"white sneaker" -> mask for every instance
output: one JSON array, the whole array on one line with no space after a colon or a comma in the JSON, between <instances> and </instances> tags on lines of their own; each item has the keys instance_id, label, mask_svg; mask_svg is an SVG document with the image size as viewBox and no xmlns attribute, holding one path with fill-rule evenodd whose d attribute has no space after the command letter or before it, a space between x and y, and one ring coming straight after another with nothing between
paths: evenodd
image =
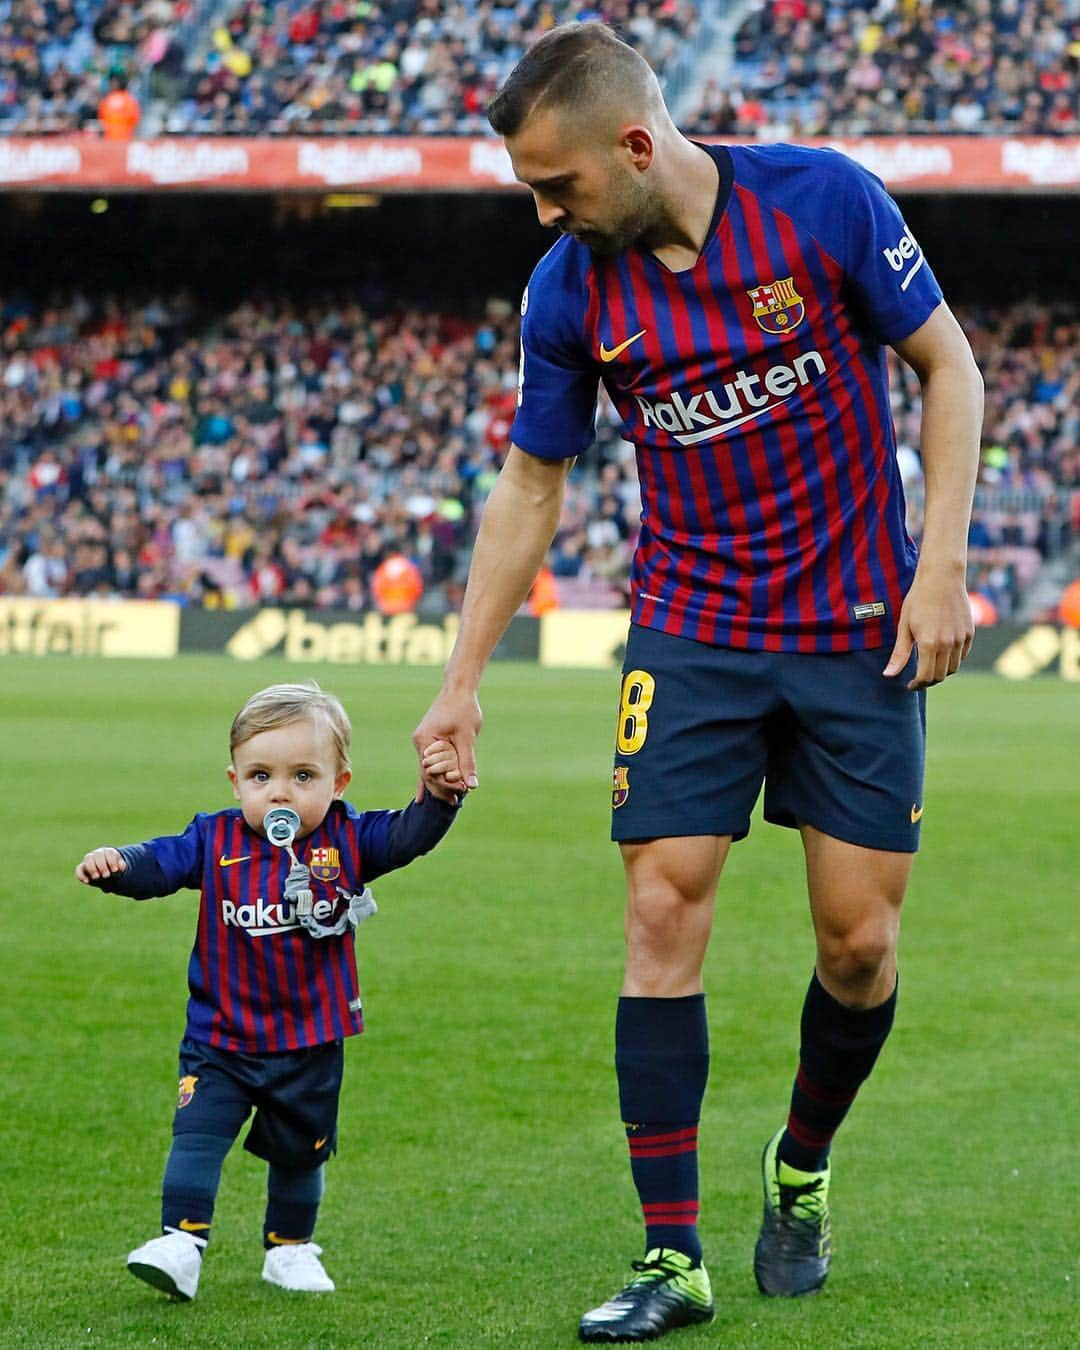
<instances>
[{"instance_id":1,"label":"white sneaker","mask_svg":"<svg viewBox=\"0 0 1080 1350\"><path fill-rule=\"evenodd\" d=\"M195 1297L201 1269L203 1244L189 1234L171 1230L164 1235L151 1240L131 1252L127 1259L127 1267L131 1274L178 1300L187 1301Z\"/></svg>"},{"instance_id":2,"label":"white sneaker","mask_svg":"<svg viewBox=\"0 0 1080 1350\"><path fill-rule=\"evenodd\" d=\"M311 1242L271 1247L266 1253L262 1274L263 1279L282 1288L293 1291L314 1292L332 1292L336 1288L319 1259L322 1253L322 1248Z\"/></svg>"}]
</instances>

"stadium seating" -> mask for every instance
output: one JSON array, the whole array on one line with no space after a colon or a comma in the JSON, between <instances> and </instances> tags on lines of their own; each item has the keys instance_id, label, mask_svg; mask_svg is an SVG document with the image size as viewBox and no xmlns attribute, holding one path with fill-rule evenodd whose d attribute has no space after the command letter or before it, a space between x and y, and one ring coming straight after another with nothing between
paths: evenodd
<instances>
[{"instance_id":1,"label":"stadium seating","mask_svg":"<svg viewBox=\"0 0 1080 1350\"><path fill-rule=\"evenodd\" d=\"M371 573L387 553L404 552L420 566L427 588L420 605L435 614L457 606L474 527L504 454L515 402L517 312L509 303L495 303L478 322L406 309L374 317L353 304L300 310L283 303L248 303L214 321L200 320L177 299L125 306L77 298L37 309L9 302L0 313L0 594L163 597L217 606L277 603L358 609L368 606ZM1003 617L1019 610L1043 560L1066 549L1080 519L1080 311L1071 303L1048 309L1030 304L960 314L988 380L987 416L976 518L972 528L972 580L989 594ZM597 446L574 473L550 561L563 604L609 606L623 603L639 511L634 457L603 400ZM919 459L917 385L910 371L894 363L894 398L901 462L915 535L921 527L922 471Z\"/></svg>"},{"instance_id":2,"label":"stadium seating","mask_svg":"<svg viewBox=\"0 0 1080 1350\"><path fill-rule=\"evenodd\" d=\"M389 5L341 0L146 0L136 4L82 0L0 0L0 132L32 134L100 127L99 107L113 80L130 84L143 106L140 134L483 134L485 101L530 42L557 21L595 17L611 23L645 53L663 79L682 55L694 55L702 26L693 0L611 0L585 7L562 0L527 0L513 7L494 0L401 0ZM849 0L758 0L735 36L734 63L723 81L707 80L698 103L681 120L692 133L776 139L800 135L945 133L1074 134L1080 132L1080 13L1070 0L983 0L979 4L855 3Z\"/></svg>"},{"instance_id":3,"label":"stadium seating","mask_svg":"<svg viewBox=\"0 0 1080 1350\"><path fill-rule=\"evenodd\" d=\"M1004 3L861 3L842 0L758 0L736 35L734 65L724 81L708 81L697 106L683 117L685 128L696 134L784 139L801 136L934 133L1075 134L1080 130L1080 9L1064 0L1008 0Z\"/></svg>"}]
</instances>

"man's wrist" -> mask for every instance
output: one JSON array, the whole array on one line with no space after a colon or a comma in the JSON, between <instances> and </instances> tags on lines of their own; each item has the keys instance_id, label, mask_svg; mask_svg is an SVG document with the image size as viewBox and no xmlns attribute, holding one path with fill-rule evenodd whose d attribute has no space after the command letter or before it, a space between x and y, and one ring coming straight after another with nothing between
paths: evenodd
<instances>
[{"instance_id":1,"label":"man's wrist","mask_svg":"<svg viewBox=\"0 0 1080 1350\"><path fill-rule=\"evenodd\" d=\"M967 559L966 554L960 555L954 554L950 555L928 554L924 551L921 555L916 570L921 574L930 574L948 578L965 578L967 570Z\"/></svg>"},{"instance_id":2,"label":"man's wrist","mask_svg":"<svg viewBox=\"0 0 1080 1350\"><path fill-rule=\"evenodd\" d=\"M443 683L443 693L456 696L476 697L480 680L481 670L474 673L447 670L444 674Z\"/></svg>"}]
</instances>

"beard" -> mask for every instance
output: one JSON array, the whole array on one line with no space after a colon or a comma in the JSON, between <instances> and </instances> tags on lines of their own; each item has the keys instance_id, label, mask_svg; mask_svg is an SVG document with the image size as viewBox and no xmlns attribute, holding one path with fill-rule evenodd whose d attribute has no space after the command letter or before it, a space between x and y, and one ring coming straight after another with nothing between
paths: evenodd
<instances>
[{"instance_id":1,"label":"beard","mask_svg":"<svg viewBox=\"0 0 1080 1350\"><path fill-rule=\"evenodd\" d=\"M661 213L651 191L629 170L619 167L613 170L610 180L609 219L603 227L593 226L567 231L598 255L609 256L620 252L639 240L653 228Z\"/></svg>"}]
</instances>

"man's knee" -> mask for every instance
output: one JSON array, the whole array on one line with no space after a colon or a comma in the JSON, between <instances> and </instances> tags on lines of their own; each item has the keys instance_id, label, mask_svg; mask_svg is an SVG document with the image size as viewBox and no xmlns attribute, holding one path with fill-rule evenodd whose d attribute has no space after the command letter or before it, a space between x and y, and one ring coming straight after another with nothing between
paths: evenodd
<instances>
[{"instance_id":1,"label":"man's knee","mask_svg":"<svg viewBox=\"0 0 1080 1350\"><path fill-rule=\"evenodd\" d=\"M898 916L891 913L862 921L842 929L834 929L818 935L818 954L823 973L835 983L856 988L866 985L873 985L895 960L898 931Z\"/></svg>"},{"instance_id":2,"label":"man's knee","mask_svg":"<svg viewBox=\"0 0 1080 1350\"><path fill-rule=\"evenodd\" d=\"M626 992L651 997L667 997L690 993L700 986L700 972L711 926L716 883L728 841L695 838L686 840L661 840L621 846L627 875L626 933L628 960Z\"/></svg>"}]
</instances>

